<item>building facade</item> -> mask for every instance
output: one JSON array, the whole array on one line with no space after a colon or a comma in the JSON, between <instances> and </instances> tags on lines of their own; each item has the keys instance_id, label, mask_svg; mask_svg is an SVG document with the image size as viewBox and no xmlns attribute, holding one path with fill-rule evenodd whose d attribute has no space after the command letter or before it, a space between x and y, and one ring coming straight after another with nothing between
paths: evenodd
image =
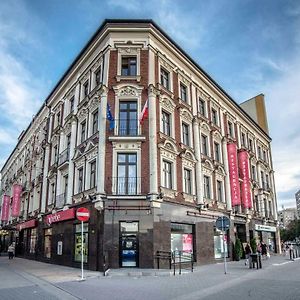
<instances>
[{"instance_id":1,"label":"building facade","mask_svg":"<svg viewBox=\"0 0 300 300\"><path fill-rule=\"evenodd\" d=\"M299 219L300 217L300 190L295 194L296 203L297 215Z\"/></svg>"},{"instance_id":2,"label":"building facade","mask_svg":"<svg viewBox=\"0 0 300 300\"><path fill-rule=\"evenodd\" d=\"M278 220L281 228L286 228L289 224L290 223L298 218L297 213L297 209L295 208L288 208L284 209L284 207L278 214Z\"/></svg>"},{"instance_id":3,"label":"building facade","mask_svg":"<svg viewBox=\"0 0 300 300\"><path fill-rule=\"evenodd\" d=\"M254 237L268 242L276 252L280 244L277 223L277 207L269 136L262 95L249 99L243 109L172 40L152 20L106 20L78 56L54 88L29 126L20 136L17 145L2 169L2 227L11 231L11 238L16 241L18 254L28 258L79 267L81 255L80 223L74 218L77 207L87 207L92 217L84 225L84 258L87 269L102 270L104 256L112 268L127 267L156 267L155 256L158 250L169 251L180 250L192 252L197 264L212 262L221 257L224 241L223 233L216 229L215 222L220 215L230 218L230 228L226 233L228 256L232 257L232 246L238 237L243 243ZM142 111L148 114L147 118L141 116Z\"/></svg>"}]
</instances>

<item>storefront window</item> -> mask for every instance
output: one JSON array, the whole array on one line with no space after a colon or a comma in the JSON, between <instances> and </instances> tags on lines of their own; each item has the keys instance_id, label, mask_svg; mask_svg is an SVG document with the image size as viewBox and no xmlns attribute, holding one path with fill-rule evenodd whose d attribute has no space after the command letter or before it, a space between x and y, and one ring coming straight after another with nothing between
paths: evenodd
<instances>
[{"instance_id":1,"label":"storefront window","mask_svg":"<svg viewBox=\"0 0 300 300\"><path fill-rule=\"evenodd\" d=\"M193 252L194 235L193 234L193 225L175 223L171 223L171 251L174 252L184 251L183 252L192 254Z\"/></svg>"},{"instance_id":2,"label":"storefront window","mask_svg":"<svg viewBox=\"0 0 300 300\"><path fill-rule=\"evenodd\" d=\"M44 256L47 258L51 258L51 244L52 232L52 228L48 228L50 229L45 229L44 234Z\"/></svg>"},{"instance_id":3,"label":"storefront window","mask_svg":"<svg viewBox=\"0 0 300 300\"><path fill-rule=\"evenodd\" d=\"M228 257L228 253L227 240L228 236L226 233L224 237L223 233L220 230L216 229L215 228L214 239L214 248L215 258L218 259L223 258L224 256L224 250L225 252L226 257Z\"/></svg>"},{"instance_id":4,"label":"storefront window","mask_svg":"<svg viewBox=\"0 0 300 300\"><path fill-rule=\"evenodd\" d=\"M30 234L30 248L29 250L31 251L28 251L32 254L36 253L35 252L36 245L37 235L37 229L35 228L36 229L31 229Z\"/></svg>"},{"instance_id":5,"label":"storefront window","mask_svg":"<svg viewBox=\"0 0 300 300\"><path fill-rule=\"evenodd\" d=\"M81 224L77 224L76 226L75 224L75 247L74 260L78 262L81 262L81 237ZM88 223L84 223L83 226L83 262L87 263L88 255Z\"/></svg>"}]
</instances>

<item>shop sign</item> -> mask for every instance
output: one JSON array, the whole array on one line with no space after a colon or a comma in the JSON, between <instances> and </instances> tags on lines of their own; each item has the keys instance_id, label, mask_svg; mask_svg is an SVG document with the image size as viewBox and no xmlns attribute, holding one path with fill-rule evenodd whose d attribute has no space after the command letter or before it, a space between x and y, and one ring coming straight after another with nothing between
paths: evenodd
<instances>
[{"instance_id":1,"label":"shop sign","mask_svg":"<svg viewBox=\"0 0 300 300\"><path fill-rule=\"evenodd\" d=\"M272 226L263 225L257 224L255 224L255 230L260 231L272 232L276 232L276 227Z\"/></svg>"},{"instance_id":2,"label":"shop sign","mask_svg":"<svg viewBox=\"0 0 300 300\"><path fill-rule=\"evenodd\" d=\"M76 218L75 217L75 208L71 208L71 209L64 210L56 213L54 214L47 215L45 218L45 223L48 225L52 225L50 224L54 223Z\"/></svg>"},{"instance_id":3,"label":"shop sign","mask_svg":"<svg viewBox=\"0 0 300 300\"><path fill-rule=\"evenodd\" d=\"M231 200L232 206L241 205L240 196L239 174L238 172L237 153L237 148L236 144L232 143L227 144L228 159L229 173L231 192Z\"/></svg>"},{"instance_id":4,"label":"shop sign","mask_svg":"<svg viewBox=\"0 0 300 300\"><path fill-rule=\"evenodd\" d=\"M183 251L184 251L188 252L193 253L193 235L191 234L183 234L182 237L183 247Z\"/></svg>"},{"instance_id":5,"label":"shop sign","mask_svg":"<svg viewBox=\"0 0 300 300\"><path fill-rule=\"evenodd\" d=\"M12 207L12 211L11 213L12 217L18 217L20 214L21 202L21 198L22 186L17 184L16 184L14 185L13 186L13 194Z\"/></svg>"},{"instance_id":6,"label":"shop sign","mask_svg":"<svg viewBox=\"0 0 300 300\"><path fill-rule=\"evenodd\" d=\"M242 203L244 208L249 208L249 210L252 206L251 191L250 181L249 170L249 163L248 152L246 151L240 151L238 155L239 161L240 173L243 180L242 184L241 185Z\"/></svg>"},{"instance_id":7,"label":"shop sign","mask_svg":"<svg viewBox=\"0 0 300 300\"><path fill-rule=\"evenodd\" d=\"M16 227L17 230L20 231L27 228L31 228L36 227L37 223L36 224L36 219L32 219L32 220L27 221L23 223L17 224Z\"/></svg>"},{"instance_id":8,"label":"shop sign","mask_svg":"<svg viewBox=\"0 0 300 300\"><path fill-rule=\"evenodd\" d=\"M9 210L10 200L10 196L6 195L3 196L3 197L1 213L1 221L8 221L9 217Z\"/></svg>"}]
</instances>

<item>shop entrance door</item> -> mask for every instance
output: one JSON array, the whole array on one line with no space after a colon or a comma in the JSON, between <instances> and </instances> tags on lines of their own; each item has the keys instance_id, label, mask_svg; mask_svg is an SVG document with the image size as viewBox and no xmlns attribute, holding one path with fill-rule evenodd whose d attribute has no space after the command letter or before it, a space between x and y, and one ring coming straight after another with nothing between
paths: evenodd
<instances>
[{"instance_id":1,"label":"shop entrance door","mask_svg":"<svg viewBox=\"0 0 300 300\"><path fill-rule=\"evenodd\" d=\"M120 266L123 267L138 267L138 259L139 255L138 250L138 222L120 222Z\"/></svg>"}]
</instances>

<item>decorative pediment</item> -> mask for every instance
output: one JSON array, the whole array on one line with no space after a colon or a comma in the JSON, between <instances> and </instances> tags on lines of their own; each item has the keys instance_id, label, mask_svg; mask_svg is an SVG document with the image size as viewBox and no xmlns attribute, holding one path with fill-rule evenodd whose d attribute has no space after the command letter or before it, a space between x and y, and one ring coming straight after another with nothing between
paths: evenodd
<instances>
[{"instance_id":1,"label":"decorative pediment","mask_svg":"<svg viewBox=\"0 0 300 300\"><path fill-rule=\"evenodd\" d=\"M160 53L158 53L159 59L159 64L164 67L164 68L170 72L172 72L174 67L172 63L166 58L166 56Z\"/></svg>"},{"instance_id":2,"label":"decorative pediment","mask_svg":"<svg viewBox=\"0 0 300 300\"><path fill-rule=\"evenodd\" d=\"M173 113L175 109L176 105L171 99L164 95L161 98L160 96L160 101L161 107L171 113Z\"/></svg>"},{"instance_id":3,"label":"decorative pediment","mask_svg":"<svg viewBox=\"0 0 300 300\"><path fill-rule=\"evenodd\" d=\"M187 149L185 150L181 153L181 157L184 159L188 160L195 163L197 160L194 154L191 150Z\"/></svg>"},{"instance_id":4,"label":"decorative pediment","mask_svg":"<svg viewBox=\"0 0 300 300\"><path fill-rule=\"evenodd\" d=\"M122 54L123 55L137 55L140 50L140 48L138 47L119 47L118 49L118 53Z\"/></svg>"},{"instance_id":5,"label":"decorative pediment","mask_svg":"<svg viewBox=\"0 0 300 300\"><path fill-rule=\"evenodd\" d=\"M96 62L92 67L92 72L94 72L101 66L103 61L103 57L101 57L101 58L96 61Z\"/></svg>"},{"instance_id":6,"label":"decorative pediment","mask_svg":"<svg viewBox=\"0 0 300 300\"><path fill-rule=\"evenodd\" d=\"M100 101L100 97L97 95L95 95L90 102L89 106L89 110L92 111L93 111L97 108L99 107Z\"/></svg>"},{"instance_id":7,"label":"decorative pediment","mask_svg":"<svg viewBox=\"0 0 300 300\"><path fill-rule=\"evenodd\" d=\"M219 141L219 142L222 141L222 136L219 131L215 130L213 133L214 140Z\"/></svg>"},{"instance_id":8,"label":"decorative pediment","mask_svg":"<svg viewBox=\"0 0 300 300\"><path fill-rule=\"evenodd\" d=\"M178 79L186 85L189 85L191 83L191 79L187 76L183 70L178 70Z\"/></svg>"},{"instance_id":9,"label":"decorative pediment","mask_svg":"<svg viewBox=\"0 0 300 300\"><path fill-rule=\"evenodd\" d=\"M51 143L53 144L57 144L58 143L59 135L58 134L54 134L51 138Z\"/></svg>"},{"instance_id":10,"label":"decorative pediment","mask_svg":"<svg viewBox=\"0 0 300 300\"><path fill-rule=\"evenodd\" d=\"M117 96L120 97L137 97L141 96L141 91L142 93L143 88L138 86L138 85L131 84L131 85L126 84L122 84L115 87L114 86L114 90Z\"/></svg>"},{"instance_id":11,"label":"decorative pediment","mask_svg":"<svg viewBox=\"0 0 300 300\"><path fill-rule=\"evenodd\" d=\"M67 135L71 130L72 124L71 126L71 121L70 120L64 125L63 130L63 132Z\"/></svg>"},{"instance_id":12,"label":"decorative pediment","mask_svg":"<svg viewBox=\"0 0 300 300\"><path fill-rule=\"evenodd\" d=\"M210 128L208 124L204 122L202 122L201 125L201 129L204 133L205 132L209 133L210 132Z\"/></svg>"},{"instance_id":13,"label":"decorative pediment","mask_svg":"<svg viewBox=\"0 0 300 300\"><path fill-rule=\"evenodd\" d=\"M87 71L87 73L81 76L79 80L81 84L84 84L89 78L89 74Z\"/></svg>"},{"instance_id":14,"label":"decorative pediment","mask_svg":"<svg viewBox=\"0 0 300 300\"><path fill-rule=\"evenodd\" d=\"M177 147L175 143L173 141L169 140L165 140L164 142L158 145L159 148L163 148L168 151L172 152L176 154L178 154Z\"/></svg>"},{"instance_id":15,"label":"decorative pediment","mask_svg":"<svg viewBox=\"0 0 300 300\"><path fill-rule=\"evenodd\" d=\"M77 160L82 157L82 152L78 149L76 149L74 155L73 159L76 160Z\"/></svg>"},{"instance_id":16,"label":"decorative pediment","mask_svg":"<svg viewBox=\"0 0 300 300\"><path fill-rule=\"evenodd\" d=\"M199 93L200 98L207 101L208 100L210 99L210 95L202 88L200 88Z\"/></svg>"},{"instance_id":17,"label":"decorative pediment","mask_svg":"<svg viewBox=\"0 0 300 300\"><path fill-rule=\"evenodd\" d=\"M79 121L81 121L85 118L86 118L88 114L88 110L87 108L83 108L78 112L77 117Z\"/></svg>"},{"instance_id":18,"label":"decorative pediment","mask_svg":"<svg viewBox=\"0 0 300 300\"><path fill-rule=\"evenodd\" d=\"M225 170L222 166L218 166L216 170L216 172L224 177L226 176L226 174Z\"/></svg>"},{"instance_id":19,"label":"decorative pediment","mask_svg":"<svg viewBox=\"0 0 300 300\"><path fill-rule=\"evenodd\" d=\"M180 117L184 120L190 123L192 123L193 119L193 116L187 109L183 108L184 109L180 108Z\"/></svg>"},{"instance_id":20,"label":"decorative pediment","mask_svg":"<svg viewBox=\"0 0 300 300\"><path fill-rule=\"evenodd\" d=\"M207 159L202 163L202 165L203 167L208 169L212 171L213 169L214 171L214 167L212 162Z\"/></svg>"},{"instance_id":21,"label":"decorative pediment","mask_svg":"<svg viewBox=\"0 0 300 300\"><path fill-rule=\"evenodd\" d=\"M74 88L70 90L66 93L65 98L65 99L70 100L75 94L75 88Z\"/></svg>"}]
</instances>

